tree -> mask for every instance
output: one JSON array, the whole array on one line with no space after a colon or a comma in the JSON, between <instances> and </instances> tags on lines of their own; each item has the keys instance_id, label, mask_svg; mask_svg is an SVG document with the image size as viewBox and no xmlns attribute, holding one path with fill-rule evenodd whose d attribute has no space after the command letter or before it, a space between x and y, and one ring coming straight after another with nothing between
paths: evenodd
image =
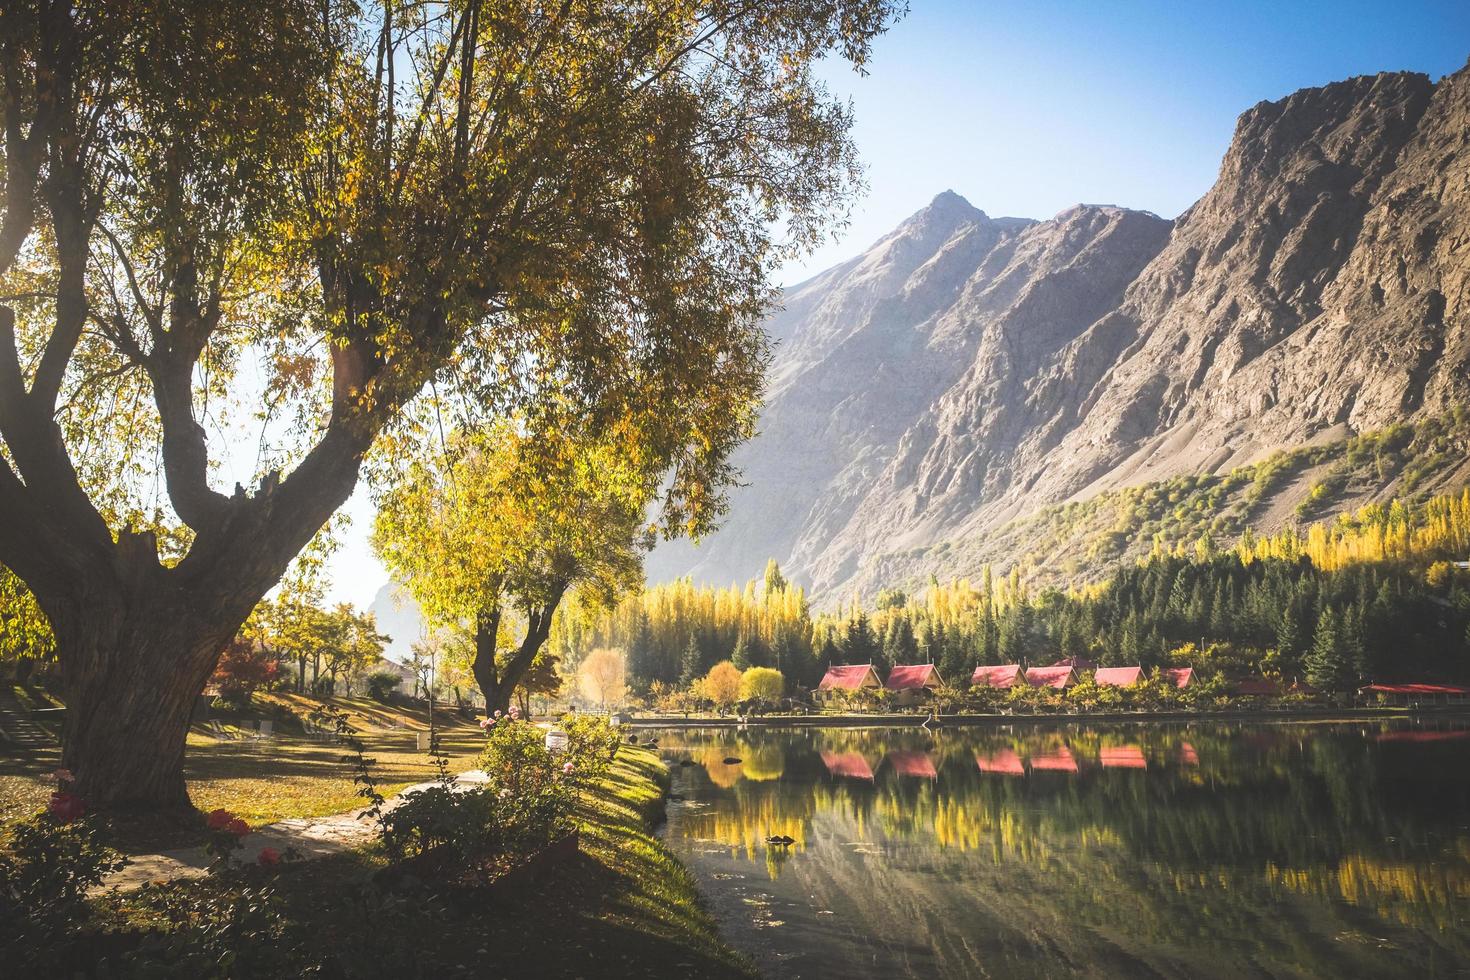
<instances>
[{"instance_id":1,"label":"tree","mask_svg":"<svg viewBox=\"0 0 1470 980\"><path fill-rule=\"evenodd\" d=\"M785 679L780 671L765 667L752 667L741 674L739 693L740 700L758 699L768 701L775 701L785 693Z\"/></svg>"},{"instance_id":2,"label":"tree","mask_svg":"<svg viewBox=\"0 0 1470 980\"><path fill-rule=\"evenodd\" d=\"M1323 610L1318 620L1311 649L1302 663L1306 669L1308 683L1324 690L1336 691L1351 687L1355 680L1343 639L1341 620L1335 611L1329 607Z\"/></svg>"},{"instance_id":3,"label":"tree","mask_svg":"<svg viewBox=\"0 0 1470 980\"><path fill-rule=\"evenodd\" d=\"M879 650L872 633L867 615L860 610L847 620L841 646L843 655L849 663L857 664L872 663L876 665L879 659Z\"/></svg>"},{"instance_id":4,"label":"tree","mask_svg":"<svg viewBox=\"0 0 1470 980\"><path fill-rule=\"evenodd\" d=\"M732 664L741 671L746 671L750 668L752 663L749 650L750 645L745 634L741 633L737 637L730 659Z\"/></svg>"},{"instance_id":5,"label":"tree","mask_svg":"<svg viewBox=\"0 0 1470 980\"><path fill-rule=\"evenodd\" d=\"M210 682L217 687L221 696L227 700L242 703L248 703L256 689L271 682L279 672L279 660L261 644L243 635L232 640L222 652Z\"/></svg>"},{"instance_id":6,"label":"tree","mask_svg":"<svg viewBox=\"0 0 1470 980\"><path fill-rule=\"evenodd\" d=\"M626 660L622 651L603 648L590 652L578 669L578 686L583 696L605 708L610 704L619 704L626 695Z\"/></svg>"},{"instance_id":7,"label":"tree","mask_svg":"<svg viewBox=\"0 0 1470 980\"><path fill-rule=\"evenodd\" d=\"M702 694L722 709L727 709L740 699L742 672L728 660L714 664L701 682Z\"/></svg>"},{"instance_id":8,"label":"tree","mask_svg":"<svg viewBox=\"0 0 1470 980\"><path fill-rule=\"evenodd\" d=\"M862 67L872 39L894 15L894 0L782 0L746 5L543 4L534 0L472 0L456 5L286 0L264 6L182 0L17 2L0 12L0 77L5 78L0 272L0 561L24 582L53 628L69 716L62 759L91 806L188 806L181 764L192 700L249 613L352 492L370 451L387 460L413 440L379 440L386 429L424 417L433 403L482 419L558 392L589 418L637 418L672 462L663 494L676 512L717 511L730 449L750 431L765 345L757 325L772 297L769 275L793 249L811 245L856 181L847 111L823 91L810 66L833 51ZM230 492L213 486L204 424L232 402L267 407L260 471ZM236 380L251 362L263 370L263 393Z\"/></svg>"},{"instance_id":9,"label":"tree","mask_svg":"<svg viewBox=\"0 0 1470 980\"><path fill-rule=\"evenodd\" d=\"M690 633L681 655L679 683L684 686L690 685L698 678L702 660L702 654L694 634Z\"/></svg>"},{"instance_id":10,"label":"tree","mask_svg":"<svg viewBox=\"0 0 1470 980\"><path fill-rule=\"evenodd\" d=\"M376 550L434 624L460 627L473 639L474 653L469 665L490 712L505 709L548 638L553 617L565 597L574 590L584 603L610 605L641 581L641 556L647 544L644 516L658 471L634 472L625 464L626 454L642 448L626 444L615 446L576 440L567 422L557 434L506 425L479 432L458 433L444 451L416 464L382 496L372 538ZM512 632L509 616L518 614L524 626Z\"/></svg>"}]
</instances>

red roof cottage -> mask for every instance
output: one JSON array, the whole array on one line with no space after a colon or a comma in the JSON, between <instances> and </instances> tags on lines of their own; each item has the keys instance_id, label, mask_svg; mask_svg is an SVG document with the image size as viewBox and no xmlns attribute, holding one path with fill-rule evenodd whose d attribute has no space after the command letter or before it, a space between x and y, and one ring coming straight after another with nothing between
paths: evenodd
<instances>
[{"instance_id":1,"label":"red roof cottage","mask_svg":"<svg viewBox=\"0 0 1470 980\"><path fill-rule=\"evenodd\" d=\"M1128 687L1143 683L1143 669L1137 665L1132 667L1108 667L1098 668L1094 674L1094 681L1097 686Z\"/></svg>"},{"instance_id":2,"label":"red roof cottage","mask_svg":"<svg viewBox=\"0 0 1470 980\"><path fill-rule=\"evenodd\" d=\"M1015 663L1008 665L983 665L976 668L971 679L971 686L988 687L1006 689L1013 687L1021 680L1021 667Z\"/></svg>"},{"instance_id":3,"label":"red roof cottage","mask_svg":"<svg viewBox=\"0 0 1470 980\"><path fill-rule=\"evenodd\" d=\"M1074 668L1070 666L1033 667L1026 670L1025 677L1027 683L1034 687L1047 687L1060 690L1075 685L1076 679Z\"/></svg>"},{"instance_id":4,"label":"red roof cottage","mask_svg":"<svg viewBox=\"0 0 1470 980\"><path fill-rule=\"evenodd\" d=\"M934 664L921 665L897 665L892 668L885 684L886 689L896 693L900 704L912 704L941 686L942 681Z\"/></svg>"},{"instance_id":5,"label":"red roof cottage","mask_svg":"<svg viewBox=\"0 0 1470 980\"><path fill-rule=\"evenodd\" d=\"M1189 667L1183 668L1164 668L1160 670L1159 676L1176 687L1181 689L1192 686L1194 679L1194 669Z\"/></svg>"},{"instance_id":6,"label":"red roof cottage","mask_svg":"<svg viewBox=\"0 0 1470 980\"><path fill-rule=\"evenodd\" d=\"M881 688L882 684L870 663L859 665L835 665L830 667L820 682L817 690L819 695L828 695L839 692L854 693L860 690Z\"/></svg>"}]
</instances>

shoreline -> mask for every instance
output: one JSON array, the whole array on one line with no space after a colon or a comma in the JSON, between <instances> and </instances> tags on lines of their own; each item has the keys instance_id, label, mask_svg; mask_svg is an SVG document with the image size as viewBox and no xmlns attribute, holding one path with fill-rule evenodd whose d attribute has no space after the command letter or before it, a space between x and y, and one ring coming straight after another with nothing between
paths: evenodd
<instances>
[{"instance_id":1,"label":"shoreline","mask_svg":"<svg viewBox=\"0 0 1470 980\"><path fill-rule=\"evenodd\" d=\"M853 714L756 716L744 720L734 717L687 718L680 716L639 717L622 722L623 729L773 728L889 728L922 727L937 728L960 727L986 728L1023 724L1032 725L1063 724L1083 722L1128 723L1223 721L1249 721L1267 723L1354 721L1364 719L1470 718L1470 704L1416 709L1388 707L1358 708L1300 708L1259 710L1115 712L1076 712L1049 714L961 713L932 716L924 714Z\"/></svg>"}]
</instances>

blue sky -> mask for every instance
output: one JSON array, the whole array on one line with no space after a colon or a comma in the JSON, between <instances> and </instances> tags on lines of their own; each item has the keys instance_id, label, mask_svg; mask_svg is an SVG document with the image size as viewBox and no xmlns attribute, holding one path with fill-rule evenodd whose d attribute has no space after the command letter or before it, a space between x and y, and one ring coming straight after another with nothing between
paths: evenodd
<instances>
[{"instance_id":1,"label":"blue sky","mask_svg":"<svg viewBox=\"0 0 1470 980\"><path fill-rule=\"evenodd\" d=\"M1075 203L1116 204L1174 217L1209 189L1240 112L1262 100L1280 98L1298 89L1378 71L1414 70L1436 78L1462 67L1470 56L1470 2L1245 2L1081 0L911 0L911 13L876 43L869 76L861 78L835 63L824 74L834 92L852 98L856 114L855 138L867 164L870 189L837 242L786 268L782 280L791 284L859 252L944 189L953 189L989 214L1046 218Z\"/></svg>"},{"instance_id":2,"label":"blue sky","mask_svg":"<svg viewBox=\"0 0 1470 980\"><path fill-rule=\"evenodd\" d=\"M834 92L854 100L855 140L868 168L869 191L854 207L850 224L833 242L783 270L782 281L792 284L859 252L947 188L991 214L1044 218L1076 203L1117 204L1173 217L1209 189L1239 113L1262 100L1359 74L1412 69L1436 78L1462 67L1470 55L1470 2L1229 2L1134 0L911 0L911 14L876 42L868 77L856 77L845 65L829 64L824 74ZM387 576L366 543L372 508L361 490L347 506L354 523L330 564L333 599L366 605Z\"/></svg>"}]
</instances>

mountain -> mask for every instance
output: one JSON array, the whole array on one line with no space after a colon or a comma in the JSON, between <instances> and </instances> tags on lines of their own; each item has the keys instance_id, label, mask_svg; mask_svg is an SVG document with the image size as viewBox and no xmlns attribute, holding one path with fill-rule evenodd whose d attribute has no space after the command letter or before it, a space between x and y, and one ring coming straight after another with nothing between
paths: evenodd
<instances>
[{"instance_id":1,"label":"mountain","mask_svg":"<svg viewBox=\"0 0 1470 980\"><path fill-rule=\"evenodd\" d=\"M385 656L397 661L407 661L412 655L412 645L420 640L425 629L418 605L410 594L395 582L388 581L379 588L367 611L374 614L378 630L391 638L385 646Z\"/></svg>"},{"instance_id":2,"label":"mountain","mask_svg":"<svg viewBox=\"0 0 1470 980\"><path fill-rule=\"evenodd\" d=\"M990 217L947 191L862 255L790 290L768 329L778 346L760 433L738 456L745 480L723 529L699 545L661 547L648 562L651 581L685 575L720 583L757 575L768 556L826 601L938 570L928 556L944 545L979 556L975 544L1034 518L1050 506L1187 475L1222 475L1295 447L1342 442L1358 433L1444 415L1470 395L1470 71L1470 66L1438 82L1407 72L1355 78L1256 105L1241 116L1213 188L1174 222L1118 207L1078 206L1045 221ZM1294 500L1282 498L1263 522L1295 519ZM1388 491L1389 478L1374 486L1352 483L1360 499Z\"/></svg>"}]
</instances>

